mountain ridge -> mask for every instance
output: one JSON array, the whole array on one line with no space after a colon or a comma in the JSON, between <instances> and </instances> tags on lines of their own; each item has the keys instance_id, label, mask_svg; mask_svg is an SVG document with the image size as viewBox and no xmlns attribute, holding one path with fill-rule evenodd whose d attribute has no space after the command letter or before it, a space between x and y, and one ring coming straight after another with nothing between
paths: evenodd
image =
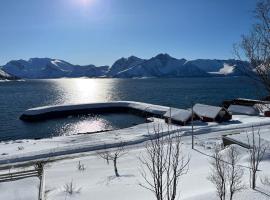
<instances>
[{"instance_id":1,"label":"mountain ridge","mask_svg":"<svg viewBox=\"0 0 270 200\"><path fill-rule=\"evenodd\" d=\"M13 60L4 65L0 69L11 76L29 79L61 78L66 77L70 78L85 77L93 78L96 77L121 78L131 78L154 77L201 77L224 76L239 76L243 75L240 69L250 64L248 62L232 59L197 59L193 60L179 59L173 57L168 54L162 53L148 59L143 59L135 56L131 56L127 58L123 57L117 60L110 66L96 66L92 64L86 65L74 65L61 59L43 58L31 58L28 60Z\"/></svg>"}]
</instances>

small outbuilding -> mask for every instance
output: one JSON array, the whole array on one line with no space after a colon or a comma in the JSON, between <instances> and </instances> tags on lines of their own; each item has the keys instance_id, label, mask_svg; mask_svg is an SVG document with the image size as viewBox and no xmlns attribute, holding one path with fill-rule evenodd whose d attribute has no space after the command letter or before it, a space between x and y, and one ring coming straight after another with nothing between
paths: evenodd
<instances>
[{"instance_id":1,"label":"small outbuilding","mask_svg":"<svg viewBox=\"0 0 270 200\"><path fill-rule=\"evenodd\" d=\"M238 98L231 100L227 100L223 101L223 105L226 109L227 108L231 105L235 105L248 106L252 106L260 104L260 105L269 104L270 102L268 101L259 100L251 99L239 98Z\"/></svg>"},{"instance_id":2,"label":"small outbuilding","mask_svg":"<svg viewBox=\"0 0 270 200\"><path fill-rule=\"evenodd\" d=\"M232 114L245 115L259 115L260 113L260 112L259 108L255 105L251 106L237 105L230 105L228 109L228 111L232 113Z\"/></svg>"},{"instance_id":3,"label":"small outbuilding","mask_svg":"<svg viewBox=\"0 0 270 200\"><path fill-rule=\"evenodd\" d=\"M222 107L213 106L209 105L199 104L195 104L193 108L193 111L202 121L207 122L212 122L214 121L219 122L228 121L232 119L232 116L230 112L226 109Z\"/></svg>"},{"instance_id":4,"label":"small outbuilding","mask_svg":"<svg viewBox=\"0 0 270 200\"><path fill-rule=\"evenodd\" d=\"M174 108L170 108L163 116L165 119L166 123L171 122L171 123L181 125L185 125L192 120L192 112L189 110L180 109Z\"/></svg>"},{"instance_id":5,"label":"small outbuilding","mask_svg":"<svg viewBox=\"0 0 270 200\"><path fill-rule=\"evenodd\" d=\"M254 107L259 110L260 114L261 113L269 112L270 110L270 105L268 102L267 104L265 103L263 104L255 104Z\"/></svg>"}]
</instances>

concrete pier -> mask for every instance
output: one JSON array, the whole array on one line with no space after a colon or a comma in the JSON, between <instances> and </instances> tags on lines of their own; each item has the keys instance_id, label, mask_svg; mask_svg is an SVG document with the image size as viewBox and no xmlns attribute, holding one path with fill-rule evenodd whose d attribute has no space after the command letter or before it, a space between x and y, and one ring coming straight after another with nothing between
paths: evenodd
<instances>
[{"instance_id":1,"label":"concrete pier","mask_svg":"<svg viewBox=\"0 0 270 200\"><path fill-rule=\"evenodd\" d=\"M114 101L112 102L95 103L83 104L79 104L61 105L51 106L39 107L26 110L20 117L21 120L26 121L37 121L50 119L55 118L66 117L71 115L90 114L114 113L132 113L146 117L152 116L162 118L163 116L169 108L169 107L139 102L129 101Z\"/></svg>"}]
</instances>

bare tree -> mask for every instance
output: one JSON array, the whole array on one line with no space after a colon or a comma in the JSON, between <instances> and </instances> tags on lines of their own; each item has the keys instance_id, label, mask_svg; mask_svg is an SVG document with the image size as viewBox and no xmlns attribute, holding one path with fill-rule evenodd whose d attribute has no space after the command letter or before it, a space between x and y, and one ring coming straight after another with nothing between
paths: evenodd
<instances>
[{"instance_id":1,"label":"bare tree","mask_svg":"<svg viewBox=\"0 0 270 200\"><path fill-rule=\"evenodd\" d=\"M223 157L220 153L220 149L217 145L214 150L213 158L210 162L211 166L211 173L209 177L207 178L215 185L217 194L220 200L225 200L226 198L226 184L228 176L226 175L227 169L227 164L223 161Z\"/></svg>"},{"instance_id":2,"label":"bare tree","mask_svg":"<svg viewBox=\"0 0 270 200\"><path fill-rule=\"evenodd\" d=\"M240 156L239 152L235 146L231 146L228 150L227 154L226 155L227 159L226 160L228 165L227 170L227 177L229 190L229 194L230 200L232 200L235 193L239 192L245 188L245 187L242 180L244 172L244 170L238 165L240 157L239 154Z\"/></svg>"},{"instance_id":3,"label":"bare tree","mask_svg":"<svg viewBox=\"0 0 270 200\"><path fill-rule=\"evenodd\" d=\"M257 77L252 76L262 84L270 94L270 0L259 0L254 11L254 16L256 21L252 28L250 34L242 36L242 40L240 44L236 46L235 50L237 56L240 58L243 57L240 55L244 53L246 60L247 58L250 63L249 67L242 69L248 76L251 71L256 72Z\"/></svg>"},{"instance_id":4,"label":"bare tree","mask_svg":"<svg viewBox=\"0 0 270 200\"><path fill-rule=\"evenodd\" d=\"M120 145L120 146L113 151L108 151L108 150L96 153L99 155L99 156L105 160L106 160L107 164L109 164L109 161L113 161L115 176L118 177L120 176L118 170L117 163L118 159L127 153L126 149L125 149L123 144Z\"/></svg>"},{"instance_id":5,"label":"bare tree","mask_svg":"<svg viewBox=\"0 0 270 200\"><path fill-rule=\"evenodd\" d=\"M247 134L247 136L249 147L249 158L250 176L250 185L252 189L255 189L256 185L257 173L259 166L262 160L266 150L266 146L262 143L262 141L259 130L255 133L255 131L252 127L251 139ZM255 134L256 134L257 137L255 139Z\"/></svg>"},{"instance_id":6,"label":"bare tree","mask_svg":"<svg viewBox=\"0 0 270 200\"><path fill-rule=\"evenodd\" d=\"M146 155L140 158L141 164L142 162L141 174L146 184L139 184L144 188L152 192L155 196L157 200L172 200L176 199L177 195L177 186L180 180L180 177L188 172L188 167L190 158L186 156L182 153L181 142L181 138L179 132L174 139L169 133L166 137L162 137L161 130L159 126L158 128L154 128L154 135L150 141L146 145Z\"/></svg>"},{"instance_id":7,"label":"bare tree","mask_svg":"<svg viewBox=\"0 0 270 200\"><path fill-rule=\"evenodd\" d=\"M105 160L106 160L107 165L111 164L110 163L109 161L110 161L109 157L110 159L110 152L108 150L104 150L106 151L98 152L97 153L99 156L100 157Z\"/></svg>"},{"instance_id":8,"label":"bare tree","mask_svg":"<svg viewBox=\"0 0 270 200\"><path fill-rule=\"evenodd\" d=\"M210 163L212 167L212 170L209 179L215 186L216 188L217 194L220 200L225 200L227 195L228 197L229 195L229 199L232 200L235 194L240 191L244 189L245 187L242 180L244 172L242 168L238 163L240 158L239 153L235 146L230 146L225 154L221 154L221 148L218 146L216 146L214 152L213 156L213 160Z\"/></svg>"}]
</instances>

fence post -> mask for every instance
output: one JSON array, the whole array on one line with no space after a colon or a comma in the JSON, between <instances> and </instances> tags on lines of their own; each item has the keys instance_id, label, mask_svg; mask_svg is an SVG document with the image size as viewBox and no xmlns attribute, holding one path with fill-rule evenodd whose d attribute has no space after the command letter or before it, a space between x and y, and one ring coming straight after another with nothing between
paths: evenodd
<instances>
[{"instance_id":1,"label":"fence post","mask_svg":"<svg viewBox=\"0 0 270 200\"><path fill-rule=\"evenodd\" d=\"M38 167L39 178L40 182L39 189L39 193L38 200L44 200L44 196L45 184L45 174L44 167L44 163L40 163Z\"/></svg>"}]
</instances>

